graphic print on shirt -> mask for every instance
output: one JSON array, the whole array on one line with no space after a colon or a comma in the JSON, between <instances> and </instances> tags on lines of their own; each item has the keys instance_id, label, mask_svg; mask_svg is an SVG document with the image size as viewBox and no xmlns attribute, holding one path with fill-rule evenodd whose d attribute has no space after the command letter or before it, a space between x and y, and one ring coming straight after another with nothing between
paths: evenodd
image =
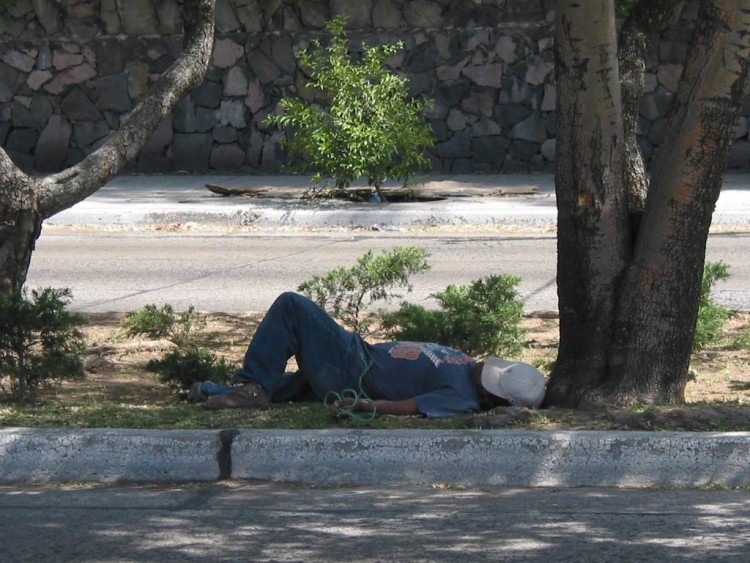
<instances>
[{"instance_id":1,"label":"graphic print on shirt","mask_svg":"<svg viewBox=\"0 0 750 563\"><path fill-rule=\"evenodd\" d=\"M443 362L451 364L467 364L473 362L473 358L462 352L447 347L432 343L404 342L398 342L388 351L393 359L417 360L422 353L433 363L435 367L439 367Z\"/></svg>"}]
</instances>

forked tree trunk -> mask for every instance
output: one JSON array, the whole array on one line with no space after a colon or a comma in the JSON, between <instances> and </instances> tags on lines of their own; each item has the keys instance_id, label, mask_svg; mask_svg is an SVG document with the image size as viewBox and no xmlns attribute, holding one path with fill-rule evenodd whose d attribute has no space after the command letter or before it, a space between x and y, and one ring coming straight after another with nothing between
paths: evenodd
<instances>
[{"instance_id":1,"label":"forked tree trunk","mask_svg":"<svg viewBox=\"0 0 750 563\"><path fill-rule=\"evenodd\" d=\"M139 102L117 131L99 148L78 164L59 173L39 179L31 178L20 171L0 147L0 289L5 292L21 288L25 282L35 242L40 234L43 220L79 202L94 193L119 172L136 156L165 115L169 113L180 98L201 83L209 62L213 44L215 0L184 0L182 7L184 31L184 49L182 54Z\"/></svg>"},{"instance_id":2,"label":"forked tree trunk","mask_svg":"<svg viewBox=\"0 0 750 563\"><path fill-rule=\"evenodd\" d=\"M626 188L624 176L624 140L617 55L613 0L563 0L558 3L555 46L557 93L557 132L556 183L558 214L558 272L557 277L560 317L560 344L558 360L548 389L548 402L555 404L576 403L596 390L606 378L616 306L616 293L629 256L629 232Z\"/></svg>"},{"instance_id":3,"label":"forked tree trunk","mask_svg":"<svg viewBox=\"0 0 750 563\"><path fill-rule=\"evenodd\" d=\"M560 351L548 390L548 404L575 406L590 404L675 403L682 401L697 315L706 240L746 82L749 48L750 4L749 0L702 0L692 45L662 142L653 162L650 187L637 235L624 240L616 233L627 230L621 218L627 211L620 205L613 214L585 213L591 221L580 221L581 203L591 200L589 185L600 185L606 194L601 200L619 201L625 191L624 172L619 180L602 165L602 153L609 163L618 159L599 147L621 141L616 134L599 124L590 114L598 115L603 122L614 123L619 92L617 68L599 64L614 47L602 37L584 31L592 29L592 15L581 10L612 13L610 0L589 0L585 3L560 2L557 34L558 88L570 88L570 92L558 91L558 173L559 245ZM579 68L588 70L590 83L572 80Z\"/></svg>"}]
</instances>

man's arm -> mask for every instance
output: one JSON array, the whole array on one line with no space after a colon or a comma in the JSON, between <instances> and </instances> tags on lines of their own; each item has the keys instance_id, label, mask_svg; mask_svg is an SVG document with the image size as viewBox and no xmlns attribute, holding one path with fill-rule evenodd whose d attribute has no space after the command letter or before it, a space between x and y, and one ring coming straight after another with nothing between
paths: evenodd
<instances>
[{"instance_id":1,"label":"man's arm","mask_svg":"<svg viewBox=\"0 0 750 563\"><path fill-rule=\"evenodd\" d=\"M349 398L333 402L330 407L330 411L333 416L345 415L349 412L353 412L372 413L374 408L376 414L381 415L416 415L421 414L414 399L408 399L396 401L359 399L354 406L354 399Z\"/></svg>"}]
</instances>

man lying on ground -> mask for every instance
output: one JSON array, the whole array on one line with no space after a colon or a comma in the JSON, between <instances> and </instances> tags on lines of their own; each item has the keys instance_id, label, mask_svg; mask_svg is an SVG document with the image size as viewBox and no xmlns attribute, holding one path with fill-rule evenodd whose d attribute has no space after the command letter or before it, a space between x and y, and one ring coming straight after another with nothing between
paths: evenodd
<instances>
[{"instance_id":1,"label":"man lying on ground","mask_svg":"<svg viewBox=\"0 0 750 563\"><path fill-rule=\"evenodd\" d=\"M543 375L531 365L490 357L481 363L461 351L433 343L397 342L369 344L360 336L341 327L313 301L295 293L285 292L277 298L258 327L245 355L242 368L235 376L238 386L225 386L206 381L193 384L187 399L204 403L205 408L265 408L272 402L285 402L303 397L324 401L334 416L346 417L359 413L402 415L424 415L431 418L471 412L503 405L538 407L544 398L545 384ZM296 356L299 372L286 373L287 360Z\"/></svg>"}]
</instances>

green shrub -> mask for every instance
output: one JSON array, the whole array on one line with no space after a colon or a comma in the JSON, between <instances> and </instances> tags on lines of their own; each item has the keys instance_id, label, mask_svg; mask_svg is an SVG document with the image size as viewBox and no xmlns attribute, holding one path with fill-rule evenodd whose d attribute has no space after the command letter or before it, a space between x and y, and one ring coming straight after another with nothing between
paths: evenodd
<instances>
[{"instance_id":1,"label":"green shrub","mask_svg":"<svg viewBox=\"0 0 750 563\"><path fill-rule=\"evenodd\" d=\"M284 145L301 171L314 170L313 181L319 182L326 178L333 178L337 189L342 190L361 177L366 177L382 199L380 187L388 178L404 180L404 184L414 177L416 167L427 167L431 163L423 150L434 145L434 138L423 112L426 103L409 98L407 80L386 69L385 61L403 48L402 42L374 47L363 45L363 55L359 62L353 61L349 52L347 35L344 31L346 16L341 14L325 26L331 37L326 48L317 40L312 42L312 49L300 52L301 65L309 71L311 80L307 88L319 94L319 103L309 103L301 99L283 98L279 105L282 113L269 116L267 122L287 131L288 137Z\"/></svg>"},{"instance_id":2,"label":"green shrub","mask_svg":"<svg viewBox=\"0 0 750 563\"><path fill-rule=\"evenodd\" d=\"M731 343L731 349L750 351L750 330L746 330L740 334L733 339Z\"/></svg>"},{"instance_id":3,"label":"green shrub","mask_svg":"<svg viewBox=\"0 0 750 563\"><path fill-rule=\"evenodd\" d=\"M0 390L8 400L23 401L43 385L61 380L82 377L84 373L82 358L85 346L78 328L85 322L81 316L68 312L67 307L71 298L70 289L45 289L32 291L30 300L22 290L0 295ZM3 385L7 380L9 387Z\"/></svg>"},{"instance_id":4,"label":"green shrub","mask_svg":"<svg viewBox=\"0 0 750 563\"><path fill-rule=\"evenodd\" d=\"M197 348L184 351L176 350L157 360L150 360L146 366L148 371L159 374L161 382L173 389L179 391L187 390L193 382L199 381L210 380L217 383L229 383L236 368L223 357L218 357L210 351L204 348Z\"/></svg>"},{"instance_id":5,"label":"green shrub","mask_svg":"<svg viewBox=\"0 0 750 563\"><path fill-rule=\"evenodd\" d=\"M731 312L727 309L714 303L711 297L711 290L716 282L730 277L728 264L720 262L707 262L704 267L702 278L701 291L695 334L693 344L693 351L698 351L709 345L717 343L721 336L725 323Z\"/></svg>"},{"instance_id":6,"label":"green shrub","mask_svg":"<svg viewBox=\"0 0 750 563\"><path fill-rule=\"evenodd\" d=\"M440 308L436 310L428 310L421 306L404 303L397 312L383 314L384 325L392 338L399 340L435 342L461 350L473 356L497 355L507 357L517 356L523 348L524 331L520 325L523 314L523 305L515 288L520 282L519 278L508 275L494 275L460 286L449 285L445 290L434 295Z\"/></svg>"},{"instance_id":7,"label":"green shrub","mask_svg":"<svg viewBox=\"0 0 750 563\"><path fill-rule=\"evenodd\" d=\"M153 303L138 310L128 313L122 325L128 338L143 335L152 339L166 338L173 342L179 347L194 345L203 333L206 325L206 319L194 311L192 304L187 311L177 314L171 305L166 304L159 308Z\"/></svg>"},{"instance_id":8,"label":"green shrub","mask_svg":"<svg viewBox=\"0 0 750 563\"><path fill-rule=\"evenodd\" d=\"M364 313L376 302L401 297L392 290L396 288L404 288L410 292L412 288L409 279L411 275L429 270L426 260L429 254L425 249L418 247L396 247L377 256L370 250L358 258L356 264L350 268L340 267L321 277L316 276L300 285L297 290L317 303L335 319L348 329L367 336L374 320L370 317L365 317Z\"/></svg>"}]
</instances>

